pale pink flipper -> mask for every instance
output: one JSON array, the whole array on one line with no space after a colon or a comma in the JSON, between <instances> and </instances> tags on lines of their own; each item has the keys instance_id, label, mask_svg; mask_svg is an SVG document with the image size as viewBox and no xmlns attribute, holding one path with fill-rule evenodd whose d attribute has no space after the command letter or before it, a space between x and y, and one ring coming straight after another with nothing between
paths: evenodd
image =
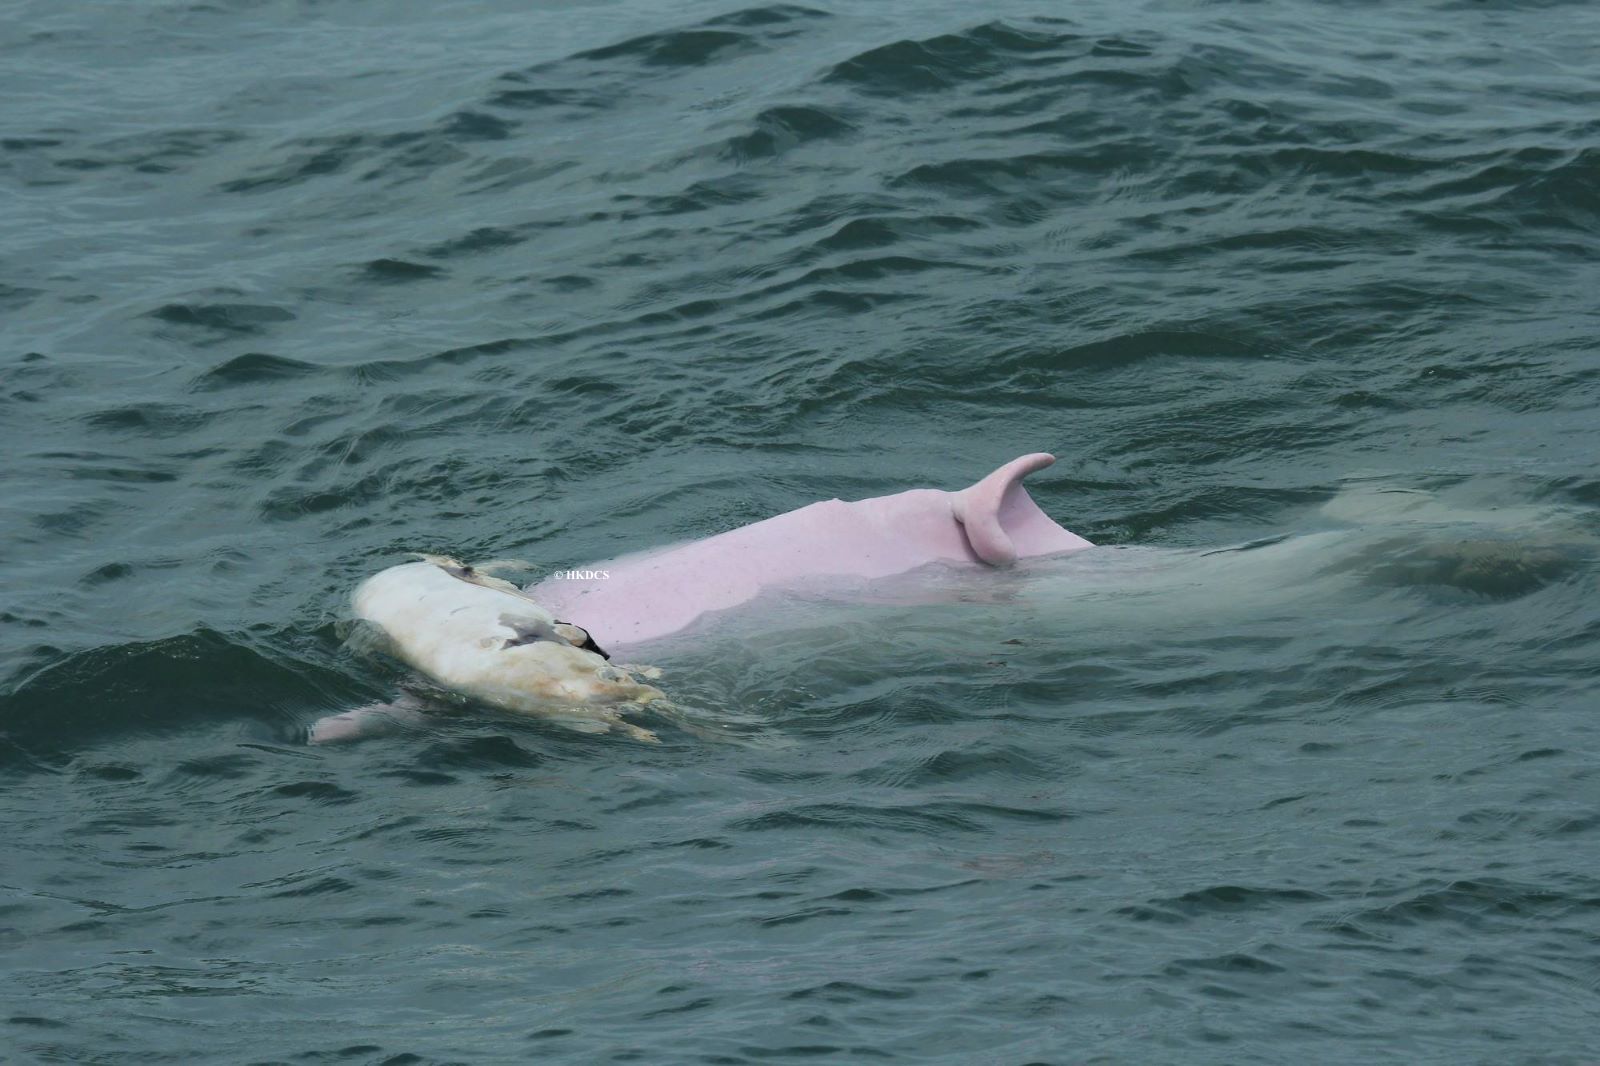
<instances>
[{"instance_id":1,"label":"pale pink flipper","mask_svg":"<svg viewBox=\"0 0 1600 1066\"><path fill-rule=\"evenodd\" d=\"M322 718L311 724L307 741L312 744L341 743L399 732L406 728L425 725L430 719L418 709L420 702L404 696L391 703L376 703Z\"/></svg>"}]
</instances>

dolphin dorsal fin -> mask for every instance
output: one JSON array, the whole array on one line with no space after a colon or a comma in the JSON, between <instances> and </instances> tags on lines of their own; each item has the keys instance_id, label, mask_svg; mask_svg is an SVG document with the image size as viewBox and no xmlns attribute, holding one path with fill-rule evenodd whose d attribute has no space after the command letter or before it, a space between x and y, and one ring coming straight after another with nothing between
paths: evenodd
<instances>
[{"instance_id":1,"label":"dolphin dorsal fin","mask_svg":"<svg viewBox=\"0 0 1600 1066\"><path fill-rule=\"evenodd\" d=\"M1054 456L1047 453L1031 453L1014 459L1000 467L972 486L953 494L952 510L956 520L962 524L969 544L975 554L986 563L999 567L1012 565L1017 557L1017 548L1001 523L1000 510L1008 491L1014 488L1020 489L1022 478L1055 462Z\"/></svg>"}]
</instances>

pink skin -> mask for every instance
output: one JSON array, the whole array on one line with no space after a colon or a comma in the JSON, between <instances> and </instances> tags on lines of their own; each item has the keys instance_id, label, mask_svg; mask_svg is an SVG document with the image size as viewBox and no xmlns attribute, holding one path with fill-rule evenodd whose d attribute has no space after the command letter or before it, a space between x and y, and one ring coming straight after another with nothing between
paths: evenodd
<instances>
[{"instance_id":1,"label":"pink skin","mask_svg":"<svg viewBox=\"0 0 1600 1066\"><path fill-rule=\"evenodd\" d=\"M527 592L559 618L587 629L607 650L628 647L678 632L704 615L747 603L765 588L803 585L808 579L838 576L871 579L902 573L932 562L1005 566L1022 557L1070 552L1093 546L1088 541L1060 527L1039 509L1021 483L1026 475L1054 463L1053 455L1034 453L1014 459L969 488L955 492L921 489L854 502L824 501L700 541L593 565L610 577L591 580L545 579Z\"/></svg>"},{"instance_id":2,"label":"pink skin","mask_svg":"<svg viewBox=\"0 0 1600 1066\"><path fill-rule=\"evenodd\" d=\"M313 744L338 743L402 731L409 727L419 727L428 724L429 718L421 709L421 702L411 697L403 696L393 702L372 704L317 720L310 728L308 739Z\"/></svg>"},{"instance_id":3,"label":"pink skin","mask_svg":"<svg viewBox=\"0 0 1600 1066\"><path fill-rule=\"evenodd\" d=\"M1010 461L970 487L954 492L920 489L854 502L827 500L702 540L597 564L588 569L608 572L606 579L574 580L551 577L526 590L531 597L561 620L582 626L610 653L681 631L705 615L745 604L767 588L802 586L809 579L836 577L872 579L897 575L930 563L1004 567L1019 558L1073 552L1093 545L1059 526L1039 509L1021 483L1026 475L1053 464L1054 456L1035 452ZM312 743L347 741L426 722L415 701L403 698L394 704L378 704L322 719L311 727Z\"/></svg>"}]
</instances>

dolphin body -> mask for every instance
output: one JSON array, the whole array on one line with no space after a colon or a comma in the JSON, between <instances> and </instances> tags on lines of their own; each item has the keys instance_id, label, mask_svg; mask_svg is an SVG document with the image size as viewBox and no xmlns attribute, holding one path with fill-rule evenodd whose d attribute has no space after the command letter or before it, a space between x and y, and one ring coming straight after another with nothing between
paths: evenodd
<instances>
[{"instance_id":1,"label":"dolphin body","mask_svg":"<svg viewBox=\"0 0 1600 1066\"><path fill-rule=\"evenodd\" d=\"M1076 552L1093 545L1052 521L1027 494L1021 479L1055 461L1048 453L1030 453L1006 463L978 482L957 492L923 489L851 502L830 499L699 541L594 564L587 579L549 578L523 592L448 558L393 567L366 581L353 598L356 616L382 628L397 656L444 688L510 711L538 715L582 729L621 728L641 740L655 737L620 720L616 704L660 697L660 693L605 665L600 648L632 648L684 631L702 619L747 603L769 588L797 589L835 579L880 580L936 562L974 568L1006 567L1024 557ZM313 743L346 740L423 720L417 701L402 699L320 719L310 730Z\"/></svg>"},{"instance_id":2,"label":"dolphin body","mask_svg":"<svg viewBox=\"0 0 1600 1066\"><path fill-rule=\"evenodd\" d=\"M928 619L962 631L992 605L1066 648L1097 648L1097 641L1158 642L1234 620L1304 619L1308 603L1336 618L1356 618L1370 606L1376 625L1393 609L1387 590L1471 602L1522 597L1600 566L1600 515L1587 508L1490 502L1469 506L1370 476L1349 482L1320 511L1334 527L1209 548L1093 547L1040 512L1020 483L1027 474L1050 464L1051 456L1035 453L1013 460L970 487L954 492L920 489L854 502L824 501L712 537L593 565L600 577L551 576L525 592L475 570L468 583L436 572L425 575L441 597L395 609L395 621L426 654L399 648L402 657L445 689L588 731L619 728L643 740L644 732L617 719L649 696L634 691L611 703L604 681L634 682L601 671L602 649L641 648L697 665L681 695L704 703L706 685L743 684L718 673L750 674L737 656L759 653L780 633L795 652L809 646L830 657L847 648L874 661L893 661L894 648L839 640L901 608L956 607ZM480 642L467 657L485 682L498 673L498 655L533 641L569 665L568 684L552 691L538 673L518 675L537 698L519 708L525 692L498 700L471 679L442 669L464 640ZM403 699L322 719L312 727L312 741L348 739L426 720L421 702ZM668 699L654 703L690 731L731 736L755 721L687 716ZM401 605L418 595L425 566L387 570ZM478 619L469 632L446 619L472 595ZM619 672L656 676L640 667L613 667ZM357 612L376 622L382 609ZM490 590L507 601L476 598ZM717 714L731 710L712 695ZM999 569L1026 558L1011 574Z\"/></svg>"},{"instance_id":3,"label":"dolphin body","mask_svg":"<svg viewBox=\"0 0 1600 1066\"><path fill-rule=\"evenodd\" d=\"M796 588L835 578L882 579L933 563L1007 568L1019 558L1079 551L1094 545L1061 527L1040 510L1022 484L1022 478L1055 462L1049 453L1032 453L1010 461L970 487L952 492L924 488L849 503L833 498L702 540L598 563L587 571L606 576L574 580L553 576L528 589L528 594L556 615L585 628L604 646L630 647L683 631L705 615L740 606L770 588Z\"/></svg>"}]
</instances>

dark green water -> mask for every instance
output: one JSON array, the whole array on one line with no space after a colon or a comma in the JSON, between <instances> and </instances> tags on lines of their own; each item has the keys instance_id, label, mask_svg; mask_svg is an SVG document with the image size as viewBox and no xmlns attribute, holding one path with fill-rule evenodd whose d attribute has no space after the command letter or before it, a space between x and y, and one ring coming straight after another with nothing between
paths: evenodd
<instances>
[{"instance_id":1,"label":"dark green water","mask_svg":"<svg viewBox=\"0 0 1600 1066\"><path fill-rule=\"evenodd\" d=\"M6 489L0 500L0 1061L19 1062L1587 1063L1600 1030L1600 637L1592 509L1600 505L1600 10L1582 3L712 4L220 3L7 3L0 35L0 425ZM942 608L878 604L761 619L656 660L698 719L650 719L659 748L484 713L343 749L305 747L308 722L391 693L401 671L344 650L336 627L353 584L411 549L525 558L552 570L728 528L819 499L961 485L1031 449L1061 456L1034 494L1065 526L1125 551L967 586ZM1374 533L1320 509L1350 485L1432 491L1457 517ZM1203 550L1287 535L1280 545L1217 557Z\"/></svg>"}]
</instances>

